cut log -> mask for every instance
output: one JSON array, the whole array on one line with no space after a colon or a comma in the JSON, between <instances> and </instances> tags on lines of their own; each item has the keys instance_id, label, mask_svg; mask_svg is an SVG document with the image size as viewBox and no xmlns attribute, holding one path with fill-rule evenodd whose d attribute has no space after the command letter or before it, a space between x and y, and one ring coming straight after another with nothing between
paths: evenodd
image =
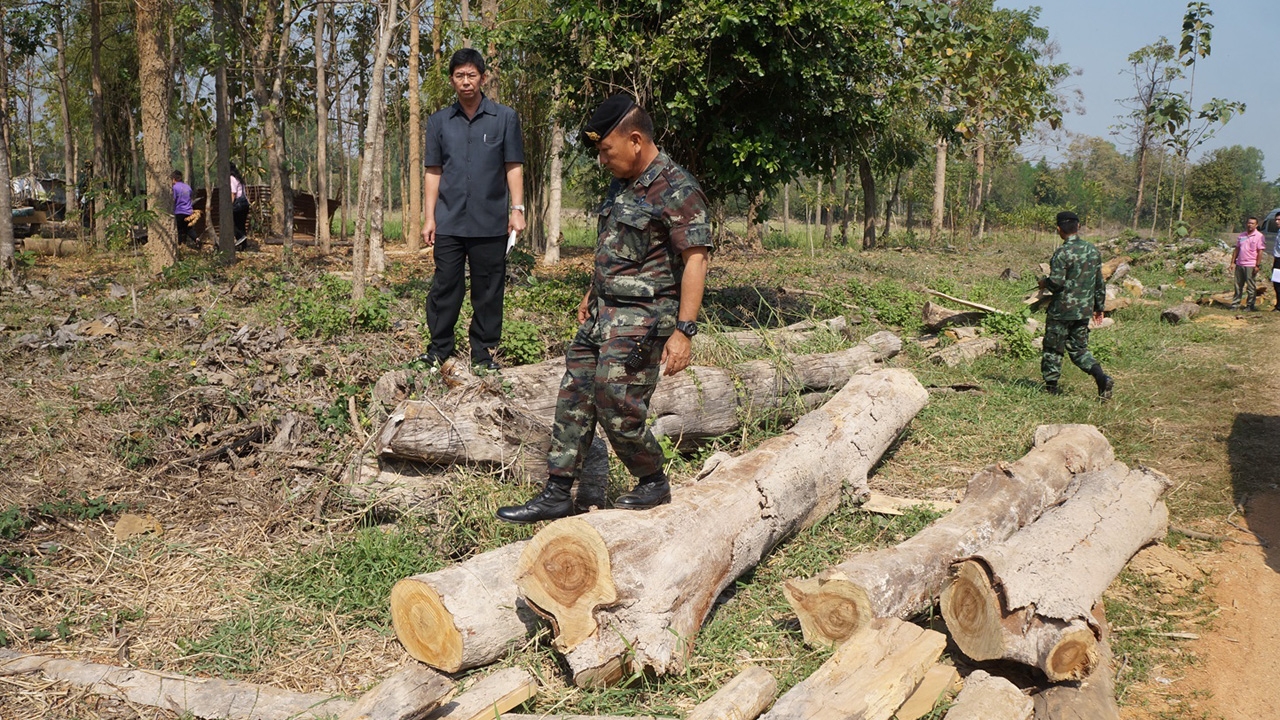
<instances>
[{"instance_id":1,"label":"cut log","mask_svg":"<svg viewBox=\"0 0 1280 720\"><path fill-rule=\"evenodd\" d=\"M408 665L383 681L362 696L345 712L340 716L340 720L418 720L434 709L453 692L454 684L451 680L419 663L411 661Z\"/></svg>"},{"instance_id":2,"label":"cut log","mask_svg":"<svg viewBox=\"0 0 1280 720\"><path fill-rule=\"evenodd\" d=\"M513 708L517 707L536 695L538 686L536 679L526 670L521 668L505 668L482 679L462 693L427 716L427 720L488 720L501 717L506 719L506 713Z\"/></svg>"},{"instance_id":3,"label":"cut log","mask_svg":"<svg viewBox=\"0 0 1280 720\"><path fill-rule=\"evenodd\" d=\"M615 509L554 521L532 538L521 555L516 581L525 600L555 622L554 647L565 654L576 685L609 685L631 671L652 670L657 676L682 670L695 636L720 593L785 538L823 518L838 506L844 484L852 485L858 495L866 493L866 474L927 401L927 392L908 371L889 369L855 375L828 404L802 417L792 429L737 458L723 461L695 485L676 488L671 504L640 513Z\"/></svg>"},{"instance_id":4,"label":"cut log","mask_svg":"<svg viewBox=\"0 0 1280 720\"><path fill-rule=\"evenodd\" d=\"M82 241L56 238L28 237L23 240L23 249L37 255L62 257L69 256L76 256L88 254L89 244Z\"/></svg>"},{"instance_id":5,"label":"cut log","mask_svg":"<svg viewBox=\"0 0 1280 720\"><path fill-rule=\"evenodd\" d=\"M817 330L848 336L850 332L850 324L843 316L820 321L807 320L778 328L745 330L722 332L701 332L693 338L693 348L695 353L707 351L722 345L735 345L746 348L785 348L797 346L811 339Z\"/></svg>"},{"instance_id":6,"label":"cut log","mask_svg":"<svg viewBox=\"0 0 1280 720\"><path fill-rule=\"evenodd\" d=\"M821 665L817 671L784 694L762 720L888 720L918 685L928 670L937 660L945 646L945 635L892 618L881 618L873 621L838 648L833 656Z\"/></svg>"},{"instance_id":7,"label":"cut log","mask_svg":"<svg viewBox=\"0 0 1280 720\"><path fill-rule=\"evenodd\" d=\"M500 383L491 377L478 384L468 384L436 400L404 401L391 415L379 433L378 450L380 455L437 464L472 462L523 468L531 478L544 475L556 398L565 364L563 359L503 371ZM901 340L889 332L879 332L848 350L814 355L787 355L775 362L760 360L743 363L731 369L697 366L671 377L663 376L650 402L649 413L654 434L675 438L679 442L710 438L737 429L744 418L756 417L775 408L790 395L841 388L856 371L879 364L901 351Z\"/></svg>"},{"instance_id":8,"label":"cut log","mask_svg":"<svg viewBox=\"0 0 1280 720\"><path fill-rule=\"evenodd\" d=\"M1104 262L1102 266L1102 273L1104 281L1119 280L1123 278L1127 273L1129 269L1128 263L1131 259L1131 256L1120 255L1112 258Z\"/></svg>"},{"instance_id":9,"label":"cut log","mask_svg":"<svg viewBox=\"0 0 1280 720\"><path fill-rule=\"evenodd\" d=\"M964 313L946 308L927 300L922 308L922 318L925 328L931 332L937 332L946 327L956 325L971 325L979 323L987 313L981 311Z\"/></svg>"},{"instance_id":10,"label":"cut log","mask_svg":"<svg viewBox=\"0 0 1280 720\"><path fill-rule=\"evenodd\" d=\"M917 720L930 714L942 698L960 687L960 679L956 668L951 665L936 664L928 670L918 686L895 713L895 720Z\"/></svg>"},{"instance_id":11,"label":"cut log","mask_svg":"<svg viewBox=\"0 0 1280 720\"><path fill-rule=\"evenodd\" d=\"M540 620L518 596L513 570L527 540L484 553L444 569L403 579L392 588L390 601L393 626L399 640L411 656L433 667L450 673L491 663L503 656L540 626Z\"/></svg>"},{"instance_id":12,"label":"cut log","mask_svg":"<svg viewBox=\"0 0 1280 720\"><path fill-rule=\"evenodd\" d=\"M1008 659L1040 669L1052 683L1085 678L1098 662L1097 640L1101 633L1090 613L1110 583L1139 549L1166 534L1168 512L1160 498L1170 485L1166 475L1144 468L1130 470L1119 462L1103 470L1080 476L1078 488L1062 503L1002 542L993 544L957 563L955 577L941 595L941 613L959 649L974 660Z\"/></svg>"},{"instance_id":13,"label":"cut log","mask_svg":"<svg viewBox=\"0 0 1280 720\"><path fill-rule=\"evenodd\" d=\"M1175 325L1196 315L1199 311L1199 304L1188 302L1184 302L1164 310L1161 314L1161 320Z\"/></svg>"},{"instance_id":14,"label":"cut log","mask_svg":"<svg viewBox=\"0 0 1280 720\"><path fill-rule=\"evenodd\" d=\"M968 556L991 543L1006 539L1056 501L1075 474L1109 466L1114 460L1111 446L1095 427L1084 425L1050 425L1037 428L1033 449L1012 465L995 464L975 474L969 483L966 497L956 510L898 546L856 556L811 578L788 580L783 587L788 600L799 617L806 642L823 647L841 643L874 617L907 618L930 607L947 580L952 560Z\"/></svg>"},{"instance_id":15,"label":"cut log","mask_svg":"<svg viewBox=\"0 0 1280 720\"><path fill-rule=\"evenodd\" d=\"M1115 698L1113 661L1109 643L1109 631L1103 605L1100 601L1093 610L1094 622L1103 631L1098 646L1099 662L1090 675L1083 681L1076 683L1061 683L1042 690L1033 696L1036 720L1119 720L1120 712Z\"/></svg>"},{"instance_id":16,"label":"cut log","mask_svg":"<svg viewBox=\"0 0 1280 720\"><path fill-rule=\"evenodd\" d=\"M772 704L777 694L777 681L765 668L752 665L739 674L707 700L697 706L686 716L686 720L754 720Z\"/></svg>"},{"instance_id":17,"label":"cut log","mask_svg":"<svg viewBox=\"0 0 1280 720\"><path fill-rule=\"evenodd\" d=\"M987 337L954 344L932 354L929 359L935 363L953 367L970 362L978 358L996 351L999 347L999 342L997 338Z\"/></svg>"},{"instance_id":18,"label":"cut log","mask_svg":"<svg viewBox=\"0 0 1280 720\"><path fill-rule=\"evenodd\" d=\"M1035 703L1010 681L1004 678L990 675L982 670L975 670L965 678L963 689L945 716L946 720L1031 720Z\"/></svg>"},{"instance_id":19,"label":"cut log","mask_svg":"<svg viewBox=\"0 0 1280 720\"><path fill-rule=\"evenodd\" d=\"M330 718L348 711L352 702L317 693L298 693L267 686L235 681L193 677L36 655L25 655L0 648L0 676L40 673L50 680L83 687L95 694L124 698L129 702L156 707L201 718L217 718L255 720L286 720L309 718Z\"/></svg>"}]
</instances>

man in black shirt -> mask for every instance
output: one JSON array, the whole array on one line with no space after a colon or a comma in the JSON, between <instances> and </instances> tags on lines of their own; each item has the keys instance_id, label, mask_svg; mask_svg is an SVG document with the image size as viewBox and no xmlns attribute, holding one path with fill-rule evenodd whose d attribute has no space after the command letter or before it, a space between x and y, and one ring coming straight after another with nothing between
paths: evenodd
<instances>
[{"instance_id":1,"label":"man in black shirt","mask_svg":"<svg viewBox=\"0 0 1280 720\"><path fill-rule=\"evenodd\" d=\"M519 119L514 110L489 100L481 90L486 77L484 59L476 49L466 48L453 53L449 66L450 80L458 101L432 114L427 123L425 168L423 242L433 249L436 268L426 310L431 342L422 359L429 364L440 363L453 354L455 346L454 329L463 302L465 265L470 264L472 316L469 332L472 365L497 370L491 351L499 344L502 322L507 234L525 229L522 177L523 149Z\"/></svg>"}]
</instances>

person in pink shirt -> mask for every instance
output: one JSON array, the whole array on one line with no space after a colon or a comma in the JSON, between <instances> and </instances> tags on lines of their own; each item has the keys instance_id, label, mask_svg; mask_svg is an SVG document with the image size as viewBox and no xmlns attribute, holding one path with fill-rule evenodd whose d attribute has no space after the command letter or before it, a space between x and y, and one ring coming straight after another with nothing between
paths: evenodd
<instances>
[{"instance_id":1,"label":"person in pink shirt","mask_svg":"<svg viewBox=\"0 0 1280 720\"><path fill-rule=\"evenodd\" d=\"M1232 254L1230 266L1234 273L1235 289L1231 309L1239 309L1242 293L1247 296L1246 310L1257 312L1256 302L1257 290L1256 281L1259 259L1265 247L1265 237L1258 229L1258 218L1250 216L1247 220L1246 231L1238 236L1236 245Z\"/></svg>"}]
</instances>

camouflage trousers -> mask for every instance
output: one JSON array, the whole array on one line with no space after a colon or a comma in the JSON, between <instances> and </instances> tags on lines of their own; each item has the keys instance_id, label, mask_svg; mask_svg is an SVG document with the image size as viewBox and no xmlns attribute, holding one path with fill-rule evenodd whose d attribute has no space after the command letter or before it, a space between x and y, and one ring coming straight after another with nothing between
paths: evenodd
<instances>
[{"instance_id":1,"label":"camouflage trousers","mask_svg":"<svg viewBox=\"0 0 1280 720\"><path fill-rule=\"evenodd\" d=\"M578 478L588 449L594 437L597 423L602 427L615 453L634 477L643 477L661 471L664 459L661 447L646 425L648 404L658 381L660 357L666 338L656 338L649 350L647 365L634 374L627 370L623 363L640 338L614 337L597 344L586 332L580 331L566 353L566 369L558 395L548 462L548 475L572 480Z\"/></svg>"},{"instance_id":2,"label":"camouflage trousers","mask_svg":"<svg viewBox=\"0 0 1280 720\"><path fill-rule=\"evenodd\" d=\"M1084 372L1089 373L1097 363L1088 349L1089 318L1078 320L1048 320L1043 341L1041 369L1045 383L1056 384L1060 377L1064 352L1069 356L1072 362Z\"/></svg>"}]
</instances>

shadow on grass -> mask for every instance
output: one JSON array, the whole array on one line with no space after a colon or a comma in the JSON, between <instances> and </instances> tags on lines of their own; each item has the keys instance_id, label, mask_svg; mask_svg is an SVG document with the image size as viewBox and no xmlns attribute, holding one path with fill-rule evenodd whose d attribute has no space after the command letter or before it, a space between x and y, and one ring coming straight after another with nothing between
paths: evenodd
<instances>
[{"instance_id":1,"label":"shadow on grass","mask_svg":"<svg viewBox=\"0 0 1280 720\"><path fill-rule=\"evenodd\" d=\"M1238 413L1235 418L1227 443L1234 498L1237 504L1244 504L1249 528L1266 547L1267 565L1280 573L1280 492L1276 489L1280 481L1280 416L1249 413Z\"/></svg>"}]
</instances>

